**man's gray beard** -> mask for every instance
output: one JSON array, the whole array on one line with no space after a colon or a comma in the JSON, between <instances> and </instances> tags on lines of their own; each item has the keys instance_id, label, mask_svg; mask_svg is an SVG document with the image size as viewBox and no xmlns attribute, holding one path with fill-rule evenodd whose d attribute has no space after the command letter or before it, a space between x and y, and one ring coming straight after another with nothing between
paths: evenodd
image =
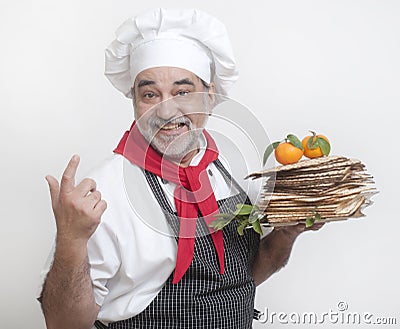
<instances>
[{"instance_id":1,"label":"man's gray beard","mask_svg":"<svg viewBox=\"0 0 400 329\"><path fill-rule=\"evenodd\" d=\"M175 161L180 162L181 159L189 153L198 147L200 138L207 119L207 117L203 126L204 127L194 128L192 122L188 119L184 117L180 117L174 120L166 121L158 118L150 119L148 121L148 126L145 130L138 124L139 130L149 144L157 151L166 157ZM172 136L159 134L156 136L159 130L159 127L168 122L177 123L181 122L184 123L188 126L188 131L178 136Z\"/></svg>"},{"instance_id":2,"label":"man's gray beard","mask_svg":"<svg viewBox=\"0 0 400 329\"><path fill-rule=\"evenodd\" d=\"M208 92L202 92L204 112L199 112L198 115L204 115L205 119L202 127L194 128L192 122L186 116L181 116L170 120L166 120L156 117L147 119L147 129L142 129L140 123L140 119L137 123L138 128L141 133L149 144L158 152L174 161L179 162L183 159L183 157L198 147L201 134L208 120L208 114L211 107ZM157 133L163 125L168 123L183 123L188 126L188 131L183 134L176 137L165 135L160 136L159 134L156 138Z\"/></svg>"}]
</instances>

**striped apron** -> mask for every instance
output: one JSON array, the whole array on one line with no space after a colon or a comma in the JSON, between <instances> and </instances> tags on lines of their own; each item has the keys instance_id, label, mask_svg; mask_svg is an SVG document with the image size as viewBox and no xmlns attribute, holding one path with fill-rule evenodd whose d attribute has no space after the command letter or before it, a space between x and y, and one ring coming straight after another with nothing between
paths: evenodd
<instances>
[{"instance_id":1,"label":"striped apron","mask_svg":"<svg viewBox=\"0 0 400 329\"><path fill-rule=\"evenodd\" d=\"M214 245L205 223L200 214L196 229L197 235L195 241L194 257L190 267L178 284L172 284L173 272L159 293L147 308L132 318L112 323L106 326L98 321L94 324L98 329L169 328L218 329L251 328L254 311L255 286L252 275L252 266L258 249L260 236L251 229L245 230L245 234L241 237L237 232L237 221L233 221L223 229L225 260L225 273L221 275L219 271L219 265ZM172 208L155 174L144 170L145 177L164 213L168 222L177 237L179 232L179 218ZM240 193L218 201L219 212L232 212L238 203L252 204L245 192L217 159L214 163L228 184L232 184Z\"/></svg>"}]
</instances>

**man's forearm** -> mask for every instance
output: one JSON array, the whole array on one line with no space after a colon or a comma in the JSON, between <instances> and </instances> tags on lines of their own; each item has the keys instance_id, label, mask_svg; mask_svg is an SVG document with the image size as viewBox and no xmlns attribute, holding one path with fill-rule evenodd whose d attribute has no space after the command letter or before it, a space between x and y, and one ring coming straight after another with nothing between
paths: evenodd
<instances>
[{"instance_id":1,"label":"man's forearm","mask_svg":"<svg viewBox=\"0 0 400 329\"><path fill-rule=\"evenodd\" d=\"M62 329L66 328L83 329L88 329L92 327L97 315L99 307L96 305L90 276L86 245L81 246L70 244L57 243L53 264L48 274L44 284L41 299L43 311L48 329Z\"/></svg>"},{"instance_id":2,"label":"man's forearm","mask_svg":"<svg viewBox=\"0 0 400 329\"><path fill-rule=\"evenodd\" d=\"M256 285L260 284L269 278L273 274L278 271L287 264L294 242L298 234L283 229L281 230L275 230L261 240L259 248L253 268L253 277Z\"/></svg>"},{"instance_id":3,"label":"man's forearm","mask_svg":"<svg viewBox=\"0 0 400 329\"><path fill-rule=\"evenodd\" d=\"M46 179L49 185L53 211L55 218L57 229L56 249L53 264L44 283L41 300L43 311L48 329L90 329L97 317L99 309L95 302L89 268L87 253L87 242L100 224L101 217L107 207L107 203L102 199L100 191L96 190L96 182L88 178L83 179L79 184L75 186L75 177L79 162L79 156L74 155L69 162L64 172L60 184L54 176L47 175Z\"/></svg>"}]
</instances>

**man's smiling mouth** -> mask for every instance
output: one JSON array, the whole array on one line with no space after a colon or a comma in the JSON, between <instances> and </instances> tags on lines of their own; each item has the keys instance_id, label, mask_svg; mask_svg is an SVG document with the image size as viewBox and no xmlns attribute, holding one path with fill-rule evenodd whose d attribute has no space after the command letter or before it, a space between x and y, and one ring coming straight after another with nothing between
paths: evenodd
<instances>
[{"instance_id":1,"label":"man's smiling mouth","mask_svg":"<svg viewBox=\"0 0 400 329\"><path fill-rule=\"evenodd\" d=\"M161 127L160 126L160 130L175 130L180 128L186 125L184 124L186 123L168 123L166 124Z\"/></svg>"}]
</instances>

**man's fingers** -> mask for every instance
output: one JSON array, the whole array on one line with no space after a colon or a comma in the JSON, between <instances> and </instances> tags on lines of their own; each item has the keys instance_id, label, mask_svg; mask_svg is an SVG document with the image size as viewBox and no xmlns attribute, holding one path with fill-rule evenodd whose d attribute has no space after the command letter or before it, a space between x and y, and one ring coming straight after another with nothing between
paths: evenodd
<instances>
[{"instance_id":1,"label":"man's fingers","mask_svg":"<svg viewBox=\"0 0 400 329\"><path fill-rule=\"evenodd\" d=\"M105 200L100 200L96 205L94 208L94 211L96 215L100 217L103 214L107 207L107 204Z\"/></svg>"},{"instance_id":2,"label":"man's fingers","mask_svg":"<svg viewBox=\"0 0 400 329\"><path fill-rule=\"evenodd\" d=\"M61 181L60 188L60 192L63 193L67 193L71 192L74 188L75 184L75 177L76 173L79 163L80 159L78 155L74 155L70 160L63 174Z\"/></svg>"},{"instance_id":3,"label":"man's fingers","mask_svg":"<svg viewBox=\"0 0 400 329\"><path fill-rule=\"evenodd\" d=\"M78 192L80 196L84 197L90 192L94 192L96 188L96 182L92 179L88 178L84 178L77 186L76 188L77 194Z\"/></svg>"},{"instance_id":4,"label":"man's fingers","mask_svg":"<svg viewBox=\"0 0 400 329\"><path fill-rule=\"evenodd\" d=\"M95 191L91 193L86 197L89 203L92 208L95 208L96 204L101 200L101 193L99 191Z\"/></svg>"},{"instance_id":5,"label":"man's fingers","mask_svg":"<svg viewBox=\"0 0 400 329\"><path fill-rule=\"evenodd\" d=\"M58 200L59 193L60 191L59 184L57 180L57 179L50 175L47 175L45 178L49 186L50 194L52 202L53 208L54 206Z\"/></svg>"}]
</instances>

